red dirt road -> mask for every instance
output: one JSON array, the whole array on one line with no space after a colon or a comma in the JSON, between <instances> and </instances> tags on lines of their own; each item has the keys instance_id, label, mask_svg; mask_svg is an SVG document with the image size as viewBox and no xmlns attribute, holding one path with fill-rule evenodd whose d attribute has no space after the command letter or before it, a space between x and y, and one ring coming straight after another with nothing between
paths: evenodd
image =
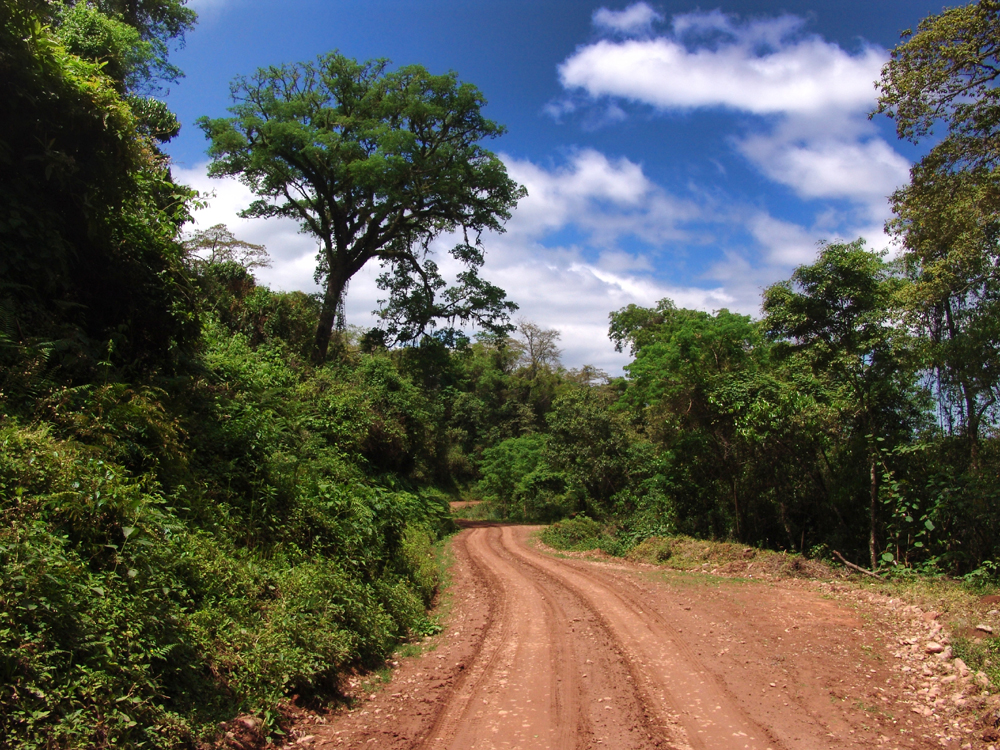
<instances>
[{"instance_id":1,"label":"red dirt road","mask_svg":"<svg viewBox=\"0 0 1000 750\"><path fill-rule=\"evenodd\" d=\"M899 639L884 622L863 623L858 613L806 587L686 574L668 574L623 563L560 558L532 547L529 526L471 525L455 538L451 612L434 650L402 661L388 685L321 725L298 729L300 743L315 747L444 750L622 748L704 748L708 750L792 750L816 748L959 748L968 736L949 742L926 717L915 712L889 654Z\"/></svg>"}]
</instances>

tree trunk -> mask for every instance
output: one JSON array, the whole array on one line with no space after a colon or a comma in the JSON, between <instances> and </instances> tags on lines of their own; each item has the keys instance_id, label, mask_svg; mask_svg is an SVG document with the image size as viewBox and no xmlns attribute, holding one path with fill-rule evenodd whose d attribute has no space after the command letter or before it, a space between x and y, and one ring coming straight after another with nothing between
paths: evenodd
<instances>
[{"instance_id":1,"label":"tree trunk","mask_svg":"<svg viewBox=\"0 0 1000 750\"><path fill-rule=\"evenodd\" d=\"M870 559L872 571L877 568L876 527L876 514L878 493L876 459L874 452L870 453L870 509L869 518L870 522L869 545Z\"/></svg>"},{"instance_id":2,"label":"tree trunk","mask_svg":"<svg viewBox=\"0 0 1000 750\"><path fill-rule=\"evenodd\" d=\"M731 487L734 506L734 511L736 526L736 533L737 539L741 542L745 541L743 537L741 519L741 512L735 476L731 480Z\"/></svg>"},{"instance_id":3,"label":"tree trunk","mask_svg":"<svg viewBox=\"0 0 1000 750\"><path fill-rule=\"evenodd\" d=\"M978 439L980 428L980 419L977 401L978 389L968 376L963 367L957 368L958 380L965 406L964 436L969 447L970 466L975 470L978 466ZM951 303L947 298L944 302L945 322L949 341L953 342L957 340L960 335L955 326Z\"/></svg>"},{"instance_id":4,"label":"tree trunk","mask_svg":"<svg viewBox=\"0 0 1000 750\"><path fill-rule=\"evenodd\" d=\"M346 273L332 264L327 274L323 300L316 332L313 354L314 365L322 365L326 360L334 327L348 280Z\"/></svg>"}]
</instances>

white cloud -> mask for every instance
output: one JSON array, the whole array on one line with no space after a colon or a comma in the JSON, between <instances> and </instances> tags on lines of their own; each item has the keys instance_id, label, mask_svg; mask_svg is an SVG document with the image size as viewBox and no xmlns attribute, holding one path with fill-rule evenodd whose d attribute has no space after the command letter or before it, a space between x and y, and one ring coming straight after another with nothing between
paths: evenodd
<instances>
[{"instance_id":1,"label":"white cloud","mask_svg":"<svg viewBox=\"0 0 1000 750\"><path fill-rule=\"evenodd\" d=\"M764 260L768 265L788 268L812 262L816 256L817 236L811 231L798 225L779 220L765 213L759 213L751 218L747 225L750 232L764 249Z\"/></svg>"},{"instance_id":2,"label":"white cloud","mask_svg":"<svg viewBox=\"0 0 1000 750\"><path fill-rule=\"evenodd\" d=\"M886 51L868 44L853 54L817 36L803 34L804 19L790 15L745 22L717 10L673 16L671 34L648 39L602 40L582 46L559 66L560 80L571 96L581 92L604 108L609 100L628 100L669 112L718 107L761 117L751 134L731 139L736 149L768 179L788 187L803 199L841 199L853 202L866 221L882 223L888 215L887 195L908 180L909 162L880 137L865 115L875 104L874 82L888 57Z\"/></svg>"},{"instance_id":3,"label":"white cloud","mask_svg":"<svg viewBox=\"0 0 1000 750\"><path fill-rule=\"evenodd\" d=\"M874 99L874 83L887 56L883 50L868 46L855 56L815 36L789 40L788 35L797 26L787 17L739 26L717 12L710 14L691 14L675 18L675 36L649 39L603 40L582 47L559 66L560 81L566 89L581 89L594 98L606 96L619 97L665 109L689 109L703 107L724 107L759 114L795 113L820 113L826 110L868 110ZM723 39L712 46L686 46L684 36L709 29L724 33ZM762 43L770 47L761 52Z\"/></svg>"},{"instance_id":4,"label":"white cloud","mask_svg":"<svg viewBox=\"0 0 1000 750\"><path fill-rule=\"evenodd\" d=\"M650 31L653 22L662 20L664 18L643 1L631 5L620 11L614 11L604 7L599 8L593 14L592 19L594 26L608 31L626 34L632 34Z\"/></svg>"},{"instance_id":5,"label":"white cloud","mask_svg":"<svg viewBox=\"0 0 1000 750\"><path fill-rule=\"evenodd\" d=\"M753 135L739 142L739 150L771 179L794 189L797 194L806 198L844 198L863 202L884 219L888 211L887 196L908 180L909 162L880 138L849 141L826 137L813 140L788 139L779 134Z\"/></svg>"},{"instance_id":6,"label":"white cloud","mask_svg":"<svg viewBox=\"0 0 1000 750\"><path fill-rule=\"evenodd\" d=\"M686 236L682 224L699 216L699 208L692 202L674 198L646 177L641 165L624 158L612 159L592 149L584 149L572 153L564 166L546 169L532 162L502 155L511 178L528 187L528 197L522 200L507 227L509 233L517 237L535 239L570 225L586 233L590 242L599 246L612 246L624 236L631 235L655 245Z\"/></svg>"},{"instance_id":7,"label":"white cloud","mask_svg":"<svg viewBox=\"0 0 1000 750\"><path fill-rule=\"evenodd\" d=\"M845 222L839 217L821 215L812 226L806 227L777 219L766 213L760 212L748 218L747 228L763 250L761 257L764 265L772 268L771 274L777 277L787 276L789 270L795 266L814 263L821 243L850 242L860 238L864 239L869 249L882 250L888 247L889 239L885 233L881 222Z\"/></svg>"},{"instance_id":8,"label":"white cloud","mask_svg":"<svg viewBox=\"0 0 1000 750\"><path fill-rule=\"evenodd\" d=\"M299 232L298 223L288 219L245 219L238 216L239 211L246 208L254 198L250 190L234 178L212 179L206 175L207 163L193 168L173 168L174 179L201 192L208 206L195 212L193 229L202 229L220 223L226 224L235 236L247 241L266 245L273 262L273 268L260 270L259 275L262 281L282 290L310 290L316 286L312 281L317 244L313 238ZM301 270L311 265L308 275L303 275Z\"/></svg>"}]
</instances>

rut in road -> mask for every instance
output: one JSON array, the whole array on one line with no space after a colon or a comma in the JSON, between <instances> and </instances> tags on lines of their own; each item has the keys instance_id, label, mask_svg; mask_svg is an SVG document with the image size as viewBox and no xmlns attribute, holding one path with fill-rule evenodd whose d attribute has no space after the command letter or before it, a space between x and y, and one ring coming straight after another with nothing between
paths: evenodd
<instances>
[{"instance_id":1,"label":"rut in road","mask_svg":"<svg viewBox=\"0 0 1000 750\"><path fill-rule=\"evenodd\" d=\"M524 750L671 749L678 750L864 750L875 747L897 750L937 747L929 719L914 714L896 673L877 651L892 632L867 627L854 612L802 587L683 574L671 578L622 562L599 562L549 555L529 544L531 527L468 523L451 545L455 555L448 627L422 656L404 659L386 690L371 694L316 733L315 748L378 748L382 750Z\"/></svg>"},{"instance_id":2,"label":"rut in road","mask_svg":"<svg viewBox=\"0 0 1000 750\"><path fill-rule=\"evenodd\" d=\"M491 579L495 611L482 641L480 654L461 679L421 748L537 747L559 749L599 745L622 748L670 747L733 750L781 747L735 705L730 697L675 641L662 622L598 578L522 547L516 540L517 527L474 528L460 541L478 573Z\"/></svg>"}]
</instances>

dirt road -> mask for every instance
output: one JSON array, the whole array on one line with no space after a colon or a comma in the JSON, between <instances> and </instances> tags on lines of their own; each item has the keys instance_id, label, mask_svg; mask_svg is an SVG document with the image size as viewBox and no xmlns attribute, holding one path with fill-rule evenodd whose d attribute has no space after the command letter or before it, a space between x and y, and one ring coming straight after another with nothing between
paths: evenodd
<instances>
[{"instance_id":1,"label":"dirt road","mask_svg":"<svg viewBox=\"0 0 1000 750\"><path fill-rule=\"evenodd\" d=\"M529 545L530 527L473 524L455 538L451 612L434 650L402 661L388 686L366 697L358 708L338 715L300 742L316 747L475 750L491 748L703 748L713 750L837 748L899 748L960 747L965 738L946 741L925 716L914 713L888 652L898 636L876 622L863 623L856 612L806 588L686 574L665 578L663 573L614 562L598 563L549 555Z\"/></svg>"}]
</instances>

